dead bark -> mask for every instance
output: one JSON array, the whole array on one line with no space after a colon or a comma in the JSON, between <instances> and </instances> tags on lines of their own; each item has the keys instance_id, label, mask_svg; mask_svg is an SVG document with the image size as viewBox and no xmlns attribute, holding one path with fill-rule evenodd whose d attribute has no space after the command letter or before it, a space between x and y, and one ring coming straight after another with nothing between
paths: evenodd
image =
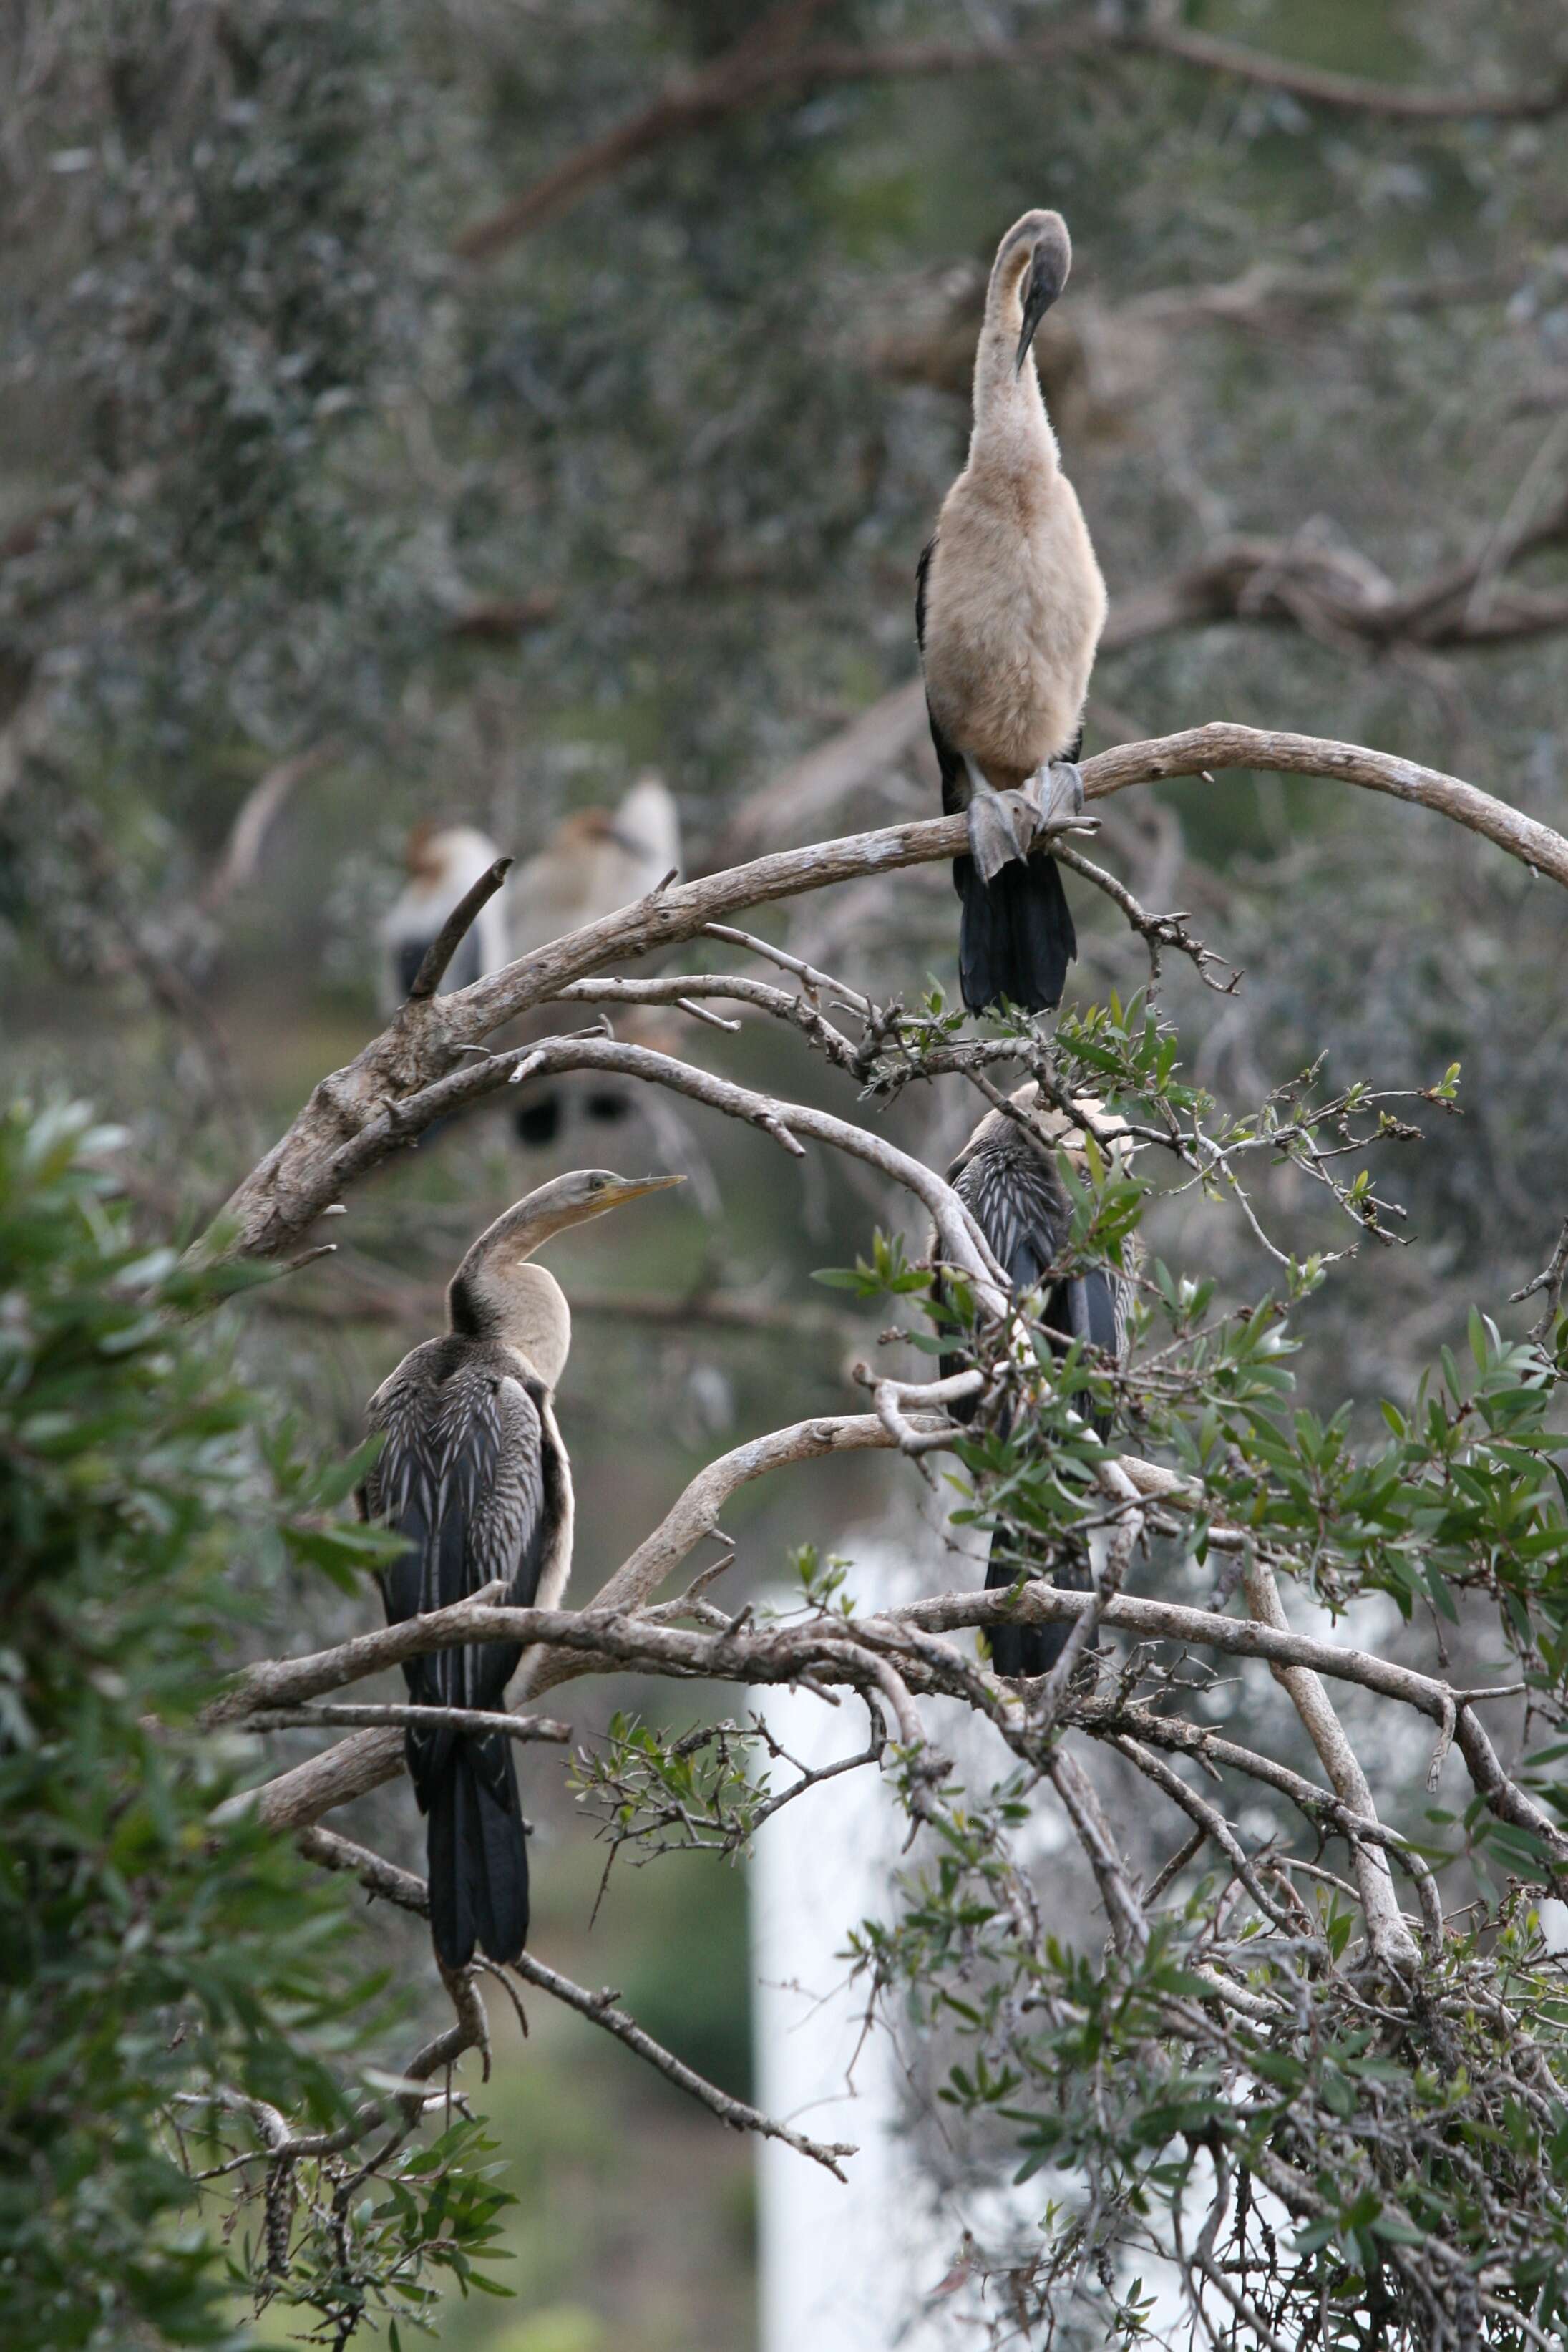
<instances>
[{"instance_id":1,"label":"dead bark","mask_svg":"<svg viewBox=\"0 0 1568 2352\"><path fill-rule=\"evenodd\" d=\"M903 824L770 856L662 891L536 950L459 992L406 1006L349 1065L321 1080L287 1131L241 1183L196 1249L204 1260L277 1256L295 1247L317 1218L337 1202L347 1176L365 1174L453 1106L444 1097L408 1107L499 1026L603 966L695 938L711 923L738 911L853 879L952 856L966 845L965 820L957 816ZM1436 811L1568 888L1568 839L1463 781L1382 751L1316 738L1218 722L1100 753L1083 764L1085 793L1092 800L1168 777L1249 768L1332 778Z\"/></svg>"}]
</instances>

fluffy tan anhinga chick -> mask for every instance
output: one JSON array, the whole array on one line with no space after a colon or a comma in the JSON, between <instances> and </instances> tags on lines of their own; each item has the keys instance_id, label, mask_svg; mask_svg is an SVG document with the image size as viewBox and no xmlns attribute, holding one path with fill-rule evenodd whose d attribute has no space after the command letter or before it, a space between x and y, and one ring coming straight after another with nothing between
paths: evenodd
<instances>
[{"instance_id":1,"label":"fluffy tan anhinga chick","mask_svg":"<svg viewBox=\"0 0 1568 2352\"><path fill-rule=\"evenodd\" d=\"M504 1213L468 1249L448 1289L449 1330L413 1349L370 1400L366 1423L386 1439L361 1492L365 1514L408 1538L406 1554L382 1576L387 1616L392 1623L462 1601L499 1579L508 1605L554 1607L561 1599L572 1560L573 1498L569 1460L554 1416L553 1397L570 1349L570 1314L559 1284L532 1255L550 1236L622 1203L682 1182L678 1175L631 1179L594 1170L559 1176ZM449 1969L467 1966L477 1945L502 1963L522 1951L528 1921L527 1852L510 1739L498 1731L466 1736L458 1725L434 1722L406 1733L407 1766L427 1827L430 1912L435 1952ZM413 1705L449 1710L498 1710L521 1654L520 1644L476 1644L424 1654L403 1667Z\"/></svg>"},{"instance_id":2,"label":"fluffy tan anhinga chick","mask_svg":"<svg viewBox=\"0 0 1568 2352\"><path fill-rule=\"evenodd\" d=\"M1067 281L1071 250L1065 225L1056 212L1030 211L1004 236L991 272L974 373L973 427L967 464L946 498L918 570L916 617L931 728L941 771L944 811L968 813L969 855L955 861L955 883L961 900L960 980L966 1007L978 1012L1005 998L1030 1013L1056 1006L1077 944L1056 862L1031 847L1040 823L1081 811L1083 787L1076 767L1085 693L1106 610L1106 592L1076 495L1063 474L1030 348L1037 326Z\"/></svg>"},{"instance_id":3,"label":"fluffy tan anhinga chick","mask_svg":"<svg viewBox=\"0 0 1568 2352\"><path fill-rule=\"evenodd\" d=\"M660 779L647 775L629 791L616 810L591 807L563 817L538 853L517 868L511 884L511 931L514 951L519 955L636 901L681 865L680 822L673 797Z\"/></svg>"},{"instance_id":4,"label":"fluffy tan anhinga chick","mask_svg":"<svg viewBox=\"0 0 1568 2352\"><path fill-rule=\"evenodd\" d=\"M1095 1349L1112 1364L1124 1360L1134 1291L1127 1276L1098 1265L1058 1275L1069 1241L1072 1206L1056 1163L1059 1150L1080 1170L1086 1169L1084 1131L1053 1106L1040 1107L1038 1085L1031 1081L1011 1095L1012 1105L1028 1115L1027 1127L996 1109L980 1121L947 1170L947 1179L975 1220L1016 1293L1044 1286L1040 1321L1064 1349L1074 1339ZM989 1631L990 1650L998 1674L1010 1678L1044 1675L1057 1662L1071 1629L1064 1623L1035 1627L999 1624ZM992 1538L986 1581L987 1590L1009 1590L1021 1574L1042 1572L1044 1562L1027 1537L1007 1540L999 1530ZM1101 1134L1121 1130L1125 1123L1091 1097L1075 1100ZM1058 1567L1052 1580L1064 1589L1090 1589L1085 1565L1073 1560ZM967 1357L956 1351L940 1359L943 1376L966 1369ZM956 1419L971 1419L975 1405L967 1400L952 1409ZM1108 1436L1109 1422L1095 1420L1097 1435Z\"/></svg>"},{"instance_id":5,"label":"fluffy tan anhinga chick","mask_svg":"<svg viewBox=\"0 0 1568 2352\"><path fill-rule=\"evenodd\" d=\"M382 923L383 1010L390 1014L408 997L424 955L457 903L501 854L485 834L468 825L436 826L423 823L411 832L406 851L407 885ZM441 983L441 993L463 987L502 967L508 961L507 923L500 895L488 901L463 940Z\"/></svg>"},{"instance_id":6,"label":"fluffy tan anhinga chick","mask_svg":"<svg viewBox=\"0 0 1568 2352\"><path fill-rule=\"evenodd\" d=\"M638 780L613 811L601 806L579 811L561 820L538 853L517 871L509 893L513 952L519 955L617 911L648 894L681 866L680 820L674 798L660 778L650 773ZM560 1123L560 1096L556 1087L543 1084L532 1088L515 1114L519 1139L541 1147L555 1140ZM602 1083L587 1093L589 1115L610 1123L624 1117L629 1104L624 1089ZM638 1042L643 1023L633 1014L618 1025L626 1042ZM648 1042L659 1032L656 1018L649 1026Z\"/></svg>"}]
</instances>

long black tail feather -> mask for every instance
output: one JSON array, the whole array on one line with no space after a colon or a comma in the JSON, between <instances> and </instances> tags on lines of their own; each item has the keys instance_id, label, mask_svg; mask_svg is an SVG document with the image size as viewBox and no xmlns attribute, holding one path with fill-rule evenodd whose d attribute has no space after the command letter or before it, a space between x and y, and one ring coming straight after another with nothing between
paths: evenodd
<instances>
[{"instance_id":1,"label":"long black tail feather","mask_svg":"<svg viewBox=\"0 0 1568 2352\"><path fill-rule=\"evenodd\" d=\"M1051 1010L1060 1003L1069 965L1078 955L1075 929L1056 860L1041 851L999 867L988 887L967 856L954 860L954 883L960 898L960 988L966 1009L981 1012L1005 999L1030 1013Z\"/></svg>"},{"instance_id":2,"label":"long black tail feather","mask_svg":"<svg viewBox=\"0 0 1568 2352\"><path fill-rule=\"evenodd\" d=\"M528 1922L528 1876L527 1849L511 1743L499 1734L475 1738L454 1737L436 1763L414 1783L427 1818L427 1858L431 1926L435 1951L448 1969L461 1969L471 1961L476 1943L493 1961L515 1960L524 1948Z\"/></svg>"},{"instance_id":3,"label":"long black tail feather","mask_svg":"<svg viewBox=\"0 0 1568 2352\"><path fill-rule=\"evenodd\" d=\"M988 1636L994 1669L1000 1678L1010 1679L1039 1676L1050 1672L1061 1656L1072 1629L1070 1621L1040 1626L997 1623L988 1629ZM1006 1547L1000 1530L992 1539L986 1580L987 1591L1010 1591L1020 1573L1017 1549ZM1051 1580L1060 1589L1086 1591L1093 1587L1086 1563L1068 1563L1058 1569ZM1097 1646L1097 1633L1089 1646Z\"/></svg>"}]
</instances>

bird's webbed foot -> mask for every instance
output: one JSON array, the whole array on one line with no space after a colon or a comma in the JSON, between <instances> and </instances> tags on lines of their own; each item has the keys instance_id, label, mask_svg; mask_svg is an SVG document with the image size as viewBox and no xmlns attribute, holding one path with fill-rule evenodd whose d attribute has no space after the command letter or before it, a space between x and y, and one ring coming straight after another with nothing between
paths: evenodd
<instances>
[{"instance_id":1,"label":"bird's webbed foot","mask_svg":"<svg viewBox=\"0 0 1568 2352\"><path fill-rule=\"evenodd\" d=\"M967 814L970 853L981 877L988 885L1001 866L1026 856L1035 830L1035 816L1019 792L998 793L988 789L971 799Z\"/></svg>"},{"instance_id":2,"label":"bird's webbed foot","mask_svg":"<svg viewBox=\"0 0 1568 2352\"><path fill-rule=\"evenodd\" d=\"M1040 811L1026 787L998 791L988 782L973 761L965 756L972 786L967 814L970 854L983 880L988 885L998 871L1008 863L1027 857L1040 818Z\"/></svg>"},{"instance_id":3,"label":"bird's webbed foot","mask_svg":"<svg viewBox=\"0 0 1568 2352\"><path fill-rule=\"evenodd\" d=\"M1044 764L1030 777L1022 790L1035 812L1040 827L1061 826L1076 823L1083 817L1086 803L1081 768L1071 760L1057 760Z\"/></svg>"}]
</instances>

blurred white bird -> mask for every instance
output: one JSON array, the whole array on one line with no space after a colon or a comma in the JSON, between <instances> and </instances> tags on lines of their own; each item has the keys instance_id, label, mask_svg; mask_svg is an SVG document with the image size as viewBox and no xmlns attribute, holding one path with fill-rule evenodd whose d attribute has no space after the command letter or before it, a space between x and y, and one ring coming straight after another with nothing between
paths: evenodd
<instances>
[{"instance_id":1,"label":"blurred white bird","mask_svg":"<svg viewBox=\"0 0 1568 2352\"><path fill-rule=\"evenodd\" d=\"M468 825L437 826L425 823L411 831L406 850L407 885L382 923L382 966L381 993L383 1013L389 1015L407 998L424 955L455 906L501 854L486 835ZM462 988L502 967L509 960L508 924L504 893L490 898L460 944L441 983L441 993Z\"/></svg>"}]
</instances>

